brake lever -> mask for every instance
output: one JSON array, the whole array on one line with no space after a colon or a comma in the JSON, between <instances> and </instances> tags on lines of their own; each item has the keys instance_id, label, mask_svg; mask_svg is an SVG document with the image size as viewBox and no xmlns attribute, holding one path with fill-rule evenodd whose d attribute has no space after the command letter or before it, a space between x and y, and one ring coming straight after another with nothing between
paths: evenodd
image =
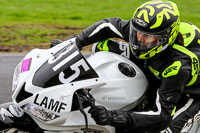
<instances>
[{"instance_id":1,"label":"brake lever","mask_svg":"<svg viewBox=\"0 0 200 133\"><path fill-rule=\"evenodd\" d=\"M81 95L76 92L75 94L77 95L78 100L80 108L79 109L80 111L83 115L85 120L85 124L84 133L87 133L88 131L88 120L87 115L84 110L83 103L83 101L81 99ZM82 89L82 93L83 92L85 96L84 100L88 100L86 101L90 104L88 105L91 106L91 107L95 105L95 99L94 98L91 94L87 93L89 92L84 89ZM82 97L83 99L83 96Z\"/></svg>"},{"instance_id":2,"label":"brake lever","mask_svg":"<svg viewBox=\"0 0 200 133\"><path fill-rule=\"evenodd\" d=\"M91 107L95 105L95 99L89 92L84 89L83 88L83 93L84 93L87 99L87 103L88 101Z\"/></svg>"},{"instance_id":3,"label":"brake lever","mask_svg":"<svg viewBox=\"0 0 200 133\"><path fill-rule=\"evenodd\" d=\"M80 111L83 115L85 120L85 124L84 133L87 133L88 129L88 120L87 115L84 110L83 104L80 97L78 93L76 91L75 95L76 93L79 104L80 108L79 109Z\"/></svg>"}]
</instances>

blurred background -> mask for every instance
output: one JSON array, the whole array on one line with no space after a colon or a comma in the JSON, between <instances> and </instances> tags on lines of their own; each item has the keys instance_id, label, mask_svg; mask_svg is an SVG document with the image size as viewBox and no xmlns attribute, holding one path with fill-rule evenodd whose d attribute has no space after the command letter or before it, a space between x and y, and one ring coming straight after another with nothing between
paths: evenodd
<instances>
[{"instance_id":1,"label":"blurred background","mask_svg":"<svg viewBox=\"0 0 200 133\"><path fill-rule=\"evenodd\" d=\"M51 40L55 39L59 39L63 40L73 34L78 34L84 29L100 19L111 17L119 17L123 19L131 19L135 9L144 2L148 0L0 0L0 52L24 52L36 47L43 48L49 47ZM194 24L198 27L200 27L200 4L199 0L194 0L190 1L186 0L172 0L178 5L181 15L181 21L186 21L190 22Z\"/></svg>"}]
</instances>

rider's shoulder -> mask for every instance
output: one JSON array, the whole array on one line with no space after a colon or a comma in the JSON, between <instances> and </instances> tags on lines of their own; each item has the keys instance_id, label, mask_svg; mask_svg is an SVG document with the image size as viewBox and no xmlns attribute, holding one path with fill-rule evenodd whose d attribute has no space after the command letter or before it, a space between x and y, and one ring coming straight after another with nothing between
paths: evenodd
<instances>
[{"instance_id":1,"label":"rider's shoulder","mask_svg":"<svg viewBox=\"0 0 200 133\"><path fill-rule=\"evenodd\" d=\"M192 23L183 21L184 22L180 22L179 32L181 33L183 39L184 45L184 47L193 46L191 47L198 46L199 46L199 42L200 43L198 39L199 39L200 35L200 30L193 24ZM193 45L190 45L191 44Z\"/></svg>"}]
</instances>

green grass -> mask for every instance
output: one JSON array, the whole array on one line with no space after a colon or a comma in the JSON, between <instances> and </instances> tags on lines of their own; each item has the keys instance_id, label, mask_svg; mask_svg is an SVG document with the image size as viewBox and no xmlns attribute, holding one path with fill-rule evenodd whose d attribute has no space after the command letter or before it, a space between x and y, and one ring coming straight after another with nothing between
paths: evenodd
<instances>
[{"instance_id":1,"label":"green grass","mask_svg":"<svg viewBox=\"0 0 200 133\"><path fill-rule=\"evenodd\" d=\"M78 34L82 30L88 26L101 19L111 17L119 17L123 19L130 19L136 7L147 0L0 0L0 46L38 45L45 43L47 43L56 38L61 39L67 38L72 33ZM173 2L175 2L178 6L181 13L181 20L191 22L199 27L200 27L200 21L199 0L194 0L190 1L186 0L177 0Z\"/></svg>"},{"instance_id":2,"label":"green grass","mask_svg":"<svg viewBox=\"0 0 200 133\"><path fill-rule=\"evenodd\" d=\"M8 0L0 0L0 9L1 21L2 19L1 25L24 23L33 24L56 24L85 27L100 19L107 17L112 17L119 16L125 19L130 19L134 10L134 7L138 6L142 1L138 2L133 0L128 0L124 1L120 0L42 0Z\"/></svg>"}]
</instances>

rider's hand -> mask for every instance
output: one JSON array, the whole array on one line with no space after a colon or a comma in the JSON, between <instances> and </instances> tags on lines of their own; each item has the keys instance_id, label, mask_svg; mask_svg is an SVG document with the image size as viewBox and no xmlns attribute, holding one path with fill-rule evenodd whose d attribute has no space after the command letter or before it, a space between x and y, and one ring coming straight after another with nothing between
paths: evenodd
<instances>
[{"instance_id":1,"label":"rider's hand","mask_svg":"<svg viewBox=\"0 0 200 133\"><path fill-rule=\"evenodd\" d=\"M80 41L74 33L73 35L72 35L66 39L64 41L74 38L76 38L76 44L79 50L82 50L82 44L81 46ZM62 43L62 40L56 39L54 41L53 39L50 45L50 49L51 48L59 44L60 43Z\"/></svg>"},{"instance_id":2,"label":"rider's hand","mask_svg":"<svg viewBox=\"0 0 200 133\"><path fill-rule=\"evenodd\" d=\"M109 125L111 124L111 120L112 116L111 115L111 111L108 111L105 107L101 106L97 106L96 105L92 106L89 110L88 113L90 113L92 118L95 120L96 124L103 125Z\"/></svg>"},{"instance_id":3,"label":"rider's hand","mask_svg":"<svg viewBox=\"0 0 200 133\"><path fill-rule=\"evenodd\" d=\"M128 115L129 113L125 111L119 110L108 110L104 107L102 106L98 106L94 105L89 109L88 113L90 113L92 118L95 120L96 124L103 125L111 125L111 126L127 128L131 125L131 115Z\"/></svg>"},{"instance_id":4,"label":"rider's hand","mask_svg":"<svg viewBox=\"0 0 200 133\"><path fill-rule=\"evenodd\" d=\"M62 40L56 39L54 41L53 39L50 45L50 49L51 48L57 45L62 42Z\"/></svg>"}]
</instances>

